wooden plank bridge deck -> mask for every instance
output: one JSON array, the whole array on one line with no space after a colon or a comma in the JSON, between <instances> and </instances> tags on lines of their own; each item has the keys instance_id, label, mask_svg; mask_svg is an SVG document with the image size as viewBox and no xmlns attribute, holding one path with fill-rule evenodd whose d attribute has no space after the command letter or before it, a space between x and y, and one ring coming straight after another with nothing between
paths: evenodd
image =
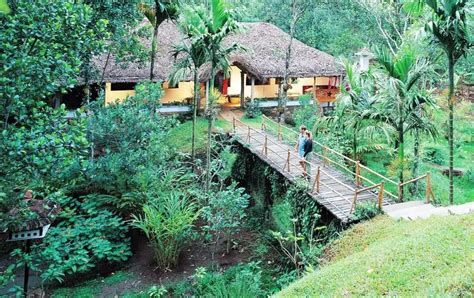
<instances>
[{"instance_id":1,"label":"wooden plank bridge deck","mask_svg":"<svg viewBox=\"0 0 474 298\"><path fill-rule=\"evenodd\" d=\"M394 199L399 198L399 194L393 194L384 189L384 183L394 183L399 189L403 186L369 169L333 150L315 142L316 146L321 145L324 149L323 154L313 151L313 157L311 161L311 167L310 180L308 184L308 194L344 223L350 222L353 218L352 214L356 205L362 202L375 202L381 209L395 203ZM282 126L267 117L263 116L266 123L262 123L262 129L254 128L234 118L233 123L233 134L239 143L245 146L253 153L291 181L295 182L303 176L303 168L299 163L300 159L295 151L295 147L284 140L284 134L282 130ZM334 160L324 153L331 151L342 158L354 162L354 173L343 163ZM359 174L362 167L380 177L383 181L377 184ZM291 137L296 142L297 135L296 131L291 131ZM362 182L369 182L367 188ZM416 179L426 178L425 175ZM427 192L427 197L432 194ZM280 126L275 129L275 125ZM270 124L274 125L272 129Z\"/></svg>"}]
</instances>

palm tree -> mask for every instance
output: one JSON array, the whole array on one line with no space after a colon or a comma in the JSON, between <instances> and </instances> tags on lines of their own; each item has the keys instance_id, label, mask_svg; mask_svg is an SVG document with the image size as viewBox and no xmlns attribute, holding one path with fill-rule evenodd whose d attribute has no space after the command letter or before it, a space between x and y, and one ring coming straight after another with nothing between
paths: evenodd
<instances>
[{"instance_id":1,"label":"palm tree","mask_svg":"<svg viewBox=\"0 0 474 298\"><path fill-rule=\"evenodd\" d=\"M152 6L145 2L141 3L139 6L140 11L142 11L145 16L153 26L152 47L150 55L150 81L152 81L154 77L154 68L156 52L157 44L158 28L165 20L170 19L175 19L178 14L178 1L174 0L153 0L153 5Z\"/></svg>"},{"instance_id":2,"label":"palm tree","mask_svg":"<svg viewBox=\"0 0 474 298\"><path fill-rule=\"evenodd\" d=\"M346 61L343 64L345 70L346 76L341 88L341 93L337 96L336 108L332 115L320 119L317 125L321 128L326 127L344 134L344 138L350 146L351 150L351 155L354 160L360 160L360 153L371 151L382 146L380 143L376 143L372 140L382 139L389 143L393 132L392 127L369 117L367 111L372 110L372 107L376 102L374 86L374 79L371 71L360 73L354 65ZM364 140L371 140L370 142L364 142Z\"/></svg>"},{"instance_id":3,"label":"palm tree","mask_svg":"<svg viewBox=\"0 0 474 298\"><path fill-rule=\"evenodd\" d=\"M405 161L404 140L405 134L411 130L417 129L431 134L436 131L433 124L428 121L423 121L420 110L433 104L430 97L420 96L419 90L417 84L419 80L426 71L428 65L427 62L416 58L415 54L408 48L403 49L398 51L394 57L388 50L383 48L376 51L376 55L383 75L378 79L381 83L381 89L378 94L378 104L374 105L374 110L368 111L367 116L390 125L397 131L398 135L395 144L395 148L398 154L398 161L401 166L399 173L399 181L404 182L404 175L403 166Z\"/></svg>"},{"instance_id":4,"label":"palm tree","mask_svg":"<svg viewBox=\"0 0 474 298\"><path fill-rule=\"evenodd\" d=\"M446 54L448 59L448 75L449 85L448 102L449 112L448 131L449 153L449 199L451 205L454 200L453 169L454 143L453 139L454 131L453 115L454 105L454 67L459 58L466 55L467 51L473 44L469 41L466 18L467 6L468 0L425 0L426 3L433 11L431 22L427 26L442 47Z\"/></svg>"},{"instance_id":5,"label":"palm tree","mask_svg":"<svg viewBox=\"0 0 474 298\"><path fill-rule=\"evenodd\" d=\"M170 84L174 85L178 83L191 72L193 74L194 82L193 107L192 136L192 146L191 159L194 166L195 156L195 134L197 114L198 109L200 106L199 81L199 69L206 63L207 59L206 50L203 44L198 40L192 39L192 34L189 30L193 27L188 23L196 11L203 8L202 6L193 9L193 7L189 5L182 6L182 13L179 20L178 25L183 34L189 38L174 47L173 56L178 59L170 78Z\"/></svg>"},{"instance_id":6,"label":"palm tree","mask_svg":"<svg viewBox=\"0 0 474 298\"><path fill-rule=\"evenodd\" d=\"M218 69L223 71L224 75L228 75L230 67L229 55L240 48L235 44L228 46L223 43L224 39L231 34L239 30L240 26L236 19L236 12L227 8L225 0L211 0L209 8L201 8L198 5L189 16L187 23L189 35L191 42L203 47L206 51L207 62L210 64L210 84L211 90L209 99L206 103L206 116L208 120L208 124L206 154L206 179L205 190L209 191L211 176L211 134L214 120L216 113L215 103L218 96L214 88L215 77Z\"/></svg>"}]
</instances>

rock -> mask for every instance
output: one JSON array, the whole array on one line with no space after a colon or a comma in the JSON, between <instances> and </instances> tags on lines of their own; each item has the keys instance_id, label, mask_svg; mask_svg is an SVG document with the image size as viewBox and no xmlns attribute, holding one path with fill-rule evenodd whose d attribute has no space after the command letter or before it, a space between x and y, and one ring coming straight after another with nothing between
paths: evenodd
<instances>
[{"instance_id":1,"label":"rock","mask_svg":"<svg viewBox=\"0 0 474 298\"><path fill-rule=\"evenodd\" d=\"M464 175L462 174L464 174L462 170L458 169L453 169L453 176L459 177ZM449 169L444 169L443 171L442 169L442 174L448 176L449 176Z\"/></svg>"}]
</instances>

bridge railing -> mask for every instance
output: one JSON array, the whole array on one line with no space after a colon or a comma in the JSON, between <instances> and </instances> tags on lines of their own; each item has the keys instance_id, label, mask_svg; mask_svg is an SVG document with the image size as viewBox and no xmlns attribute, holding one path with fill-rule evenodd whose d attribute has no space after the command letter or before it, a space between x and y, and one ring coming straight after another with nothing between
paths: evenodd
<instances>
[{"instance_id":1,"label":"bridge railing","mask_svg":"<svg viewBox=\"0 0 474 298\"><path fill-rule=\"evenodd\" d=\"M300 159L294 150L289 149L280 141L275 141L264 131L253 128L239 120L234 118L233 121L233 128L235 133L237 127L241 127L245 131L243 137L248 145L253 140L259 143L263 140L261 152L266 158L269 151L275 153L271 156L278 158L283 164L282 171L293 178L298 178L295 173L294 169L302 167L294 162L294 160L300 160ZM311 188L311 192L319 194L321 185L337 195L347 201L348 204L352 204L351 213L355 207L357 200L358 194L369 189L356 189L318 166L316 175L309 175L314 182ZM354 194L354 200L352 201L345 195L329 184L325 183L321 178L322 173L323 174L339 185L347 189ZM383 183L382 185L378 201L379 208L382 208L383 192ZM346 213L337 205L329 201L333 208L339 210L342 214ZM276 151L271 148L270 145L274 145L281 150Z\"/></svg>"},{"instance_id":2,"label":"bridge railing","mask_svg":"<svg viewBox=\"0 0 474 298\"><path fill-rule=\"evenodd\" d=\"M332 165L342 170L353 179L357 187L361 187L365 185L372 187L379 186L379 192L382 191L380 183L384 182L383 194L401 203L404 199L404 187L409 184L413 184L418 181L424 179L426 184L424 197L427 203L434 198L430 178L430 172L423 175L405 182L397 182L373 170L357 161L352 159L313 139L313 145L316 145L313 154L320 158L325 166ZM276 136L279 141L290 145L296 145L299 133L292 129L275 121L262 114L262 122L261 126L262 130L270 133Z\"/></svg>"}]
</instances>

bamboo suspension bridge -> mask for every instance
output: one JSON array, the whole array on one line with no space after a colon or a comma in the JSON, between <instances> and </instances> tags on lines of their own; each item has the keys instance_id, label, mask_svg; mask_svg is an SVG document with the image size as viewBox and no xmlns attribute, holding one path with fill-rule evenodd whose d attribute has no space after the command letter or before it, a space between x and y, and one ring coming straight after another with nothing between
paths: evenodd
<instances>
[{"instance_id":1,"label":"bamboo suspension bridge","mask_svg":"<svg viewBox=\"0 0 474 298\"><path fill-rule=\"evenodd\" d=\"M403 202L403 193L404 187L422 179L425 183L424 199L427 204L434 197L431 186L429 173L402 183L396 182L389 178L382 175L354 160L318 142L313 139L313 157L310 163L313 172L309 174L310 179L308 183L308 194L340 220L345 223L352 221L354 212L357 205L364 202L373 202L381 209L388 210L395 208L397 204ZM300 160L294 148L299 133L263 115L260 129L255 128L233 117L232 121L233 127L233 134L239 143L246 147L253 153L291 181L295 182L303 176L303 171Z\"/></svg>"}]
</instances>

